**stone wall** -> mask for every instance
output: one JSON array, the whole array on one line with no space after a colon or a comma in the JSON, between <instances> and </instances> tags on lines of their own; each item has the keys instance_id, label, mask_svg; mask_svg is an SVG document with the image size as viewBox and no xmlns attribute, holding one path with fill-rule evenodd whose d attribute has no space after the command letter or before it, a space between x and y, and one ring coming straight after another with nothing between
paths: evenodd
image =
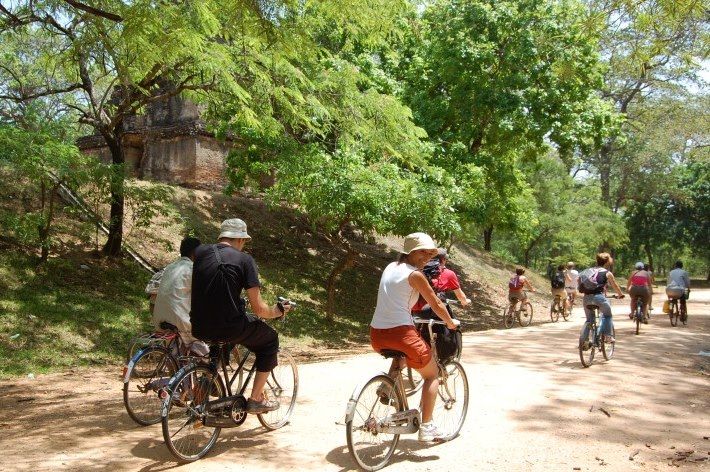
<instances>
[{"instance_id":1,"label":"stone wall","mask_svg":"<svg viewBox=\"0 0 710 472\"><path fill-rule=\"evenodd\" d=\"M200 106L175 96L167 100L151 104L144 115L130 117L125 123L124 148L127 172L132 176L186 186L202 188L222 188L227 182L225 173L226 159L230 144L219 141L206 131L204 123L200 118ZM102 136L86 136L78 140L77 144L83 152L96 155L104 162L111 162L111 157Z\"/></svg>"}]
</instances>

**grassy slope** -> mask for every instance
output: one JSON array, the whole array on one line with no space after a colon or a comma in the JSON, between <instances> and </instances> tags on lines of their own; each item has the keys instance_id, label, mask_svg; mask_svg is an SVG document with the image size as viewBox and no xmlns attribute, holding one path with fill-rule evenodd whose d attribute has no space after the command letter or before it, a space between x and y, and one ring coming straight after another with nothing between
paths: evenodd
<instances>
[{"instance_id":1,"label":"grassy slope","mask_svg":"<svg viewBox=\"0 0 710 472\"><path fill-rule=\"evenodd\" d=\"M91 227L60 210L57 225L61 233L55 255L45 266L35 271L31 250L0 238L0 353L6 361L0 368L0 376L40 372L76 365L120 361L131 337L148 327L148 315L143 289L150 275L129 261L110 261L92 257ZM188 228L205 242L212 242L218 233L219 221L229 217L240 217L247 221L253 240L246 248L258 262L268 301L281 294L298 301L300 307L283 323L275 323L283 344L301 353L301 358L320 357L361 350L367 343L367 328L374 306L380 271L393 259L402 240L395 238L378 238L375 244L356 243L362 253L358 266L344 274L339 284L338 315L333 323L323 317L324 281L339 255L325 238L316 234L303 218L286 209L269 210L259 198L229 197L216 193L175 188L175 196L170 204L178 217L158 218L149 229L131 231L127 239L157 266L162 266L174 259L177 245ZM459 313L469 329L500 328L500 308L504 303L511 267L471 248L456 246L452 252L452 267L460 276L466 293L478 288L474 309ZM16 182L9 186L6 174L0 179L0 212L15 211L28 204L27 188ZM533 273L533 283L547 294L547 283ZM543 320L544 305L536 305L536 320ZM542 297L533 297L534 301L547 301Z\"/></svg>"}]
</instances>

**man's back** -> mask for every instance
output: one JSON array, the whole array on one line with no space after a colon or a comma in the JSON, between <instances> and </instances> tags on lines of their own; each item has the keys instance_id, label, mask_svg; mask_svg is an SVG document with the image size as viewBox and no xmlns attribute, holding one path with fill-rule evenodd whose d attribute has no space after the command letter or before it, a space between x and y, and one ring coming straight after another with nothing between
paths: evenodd
<instances>
[{"instance_id":1,"label":"man's back","mask_svg":"<svg viewBox=\"0 0 710 472\"><path fill-rule=\"evenodd\" d=\"M193 268L192 291L192 307L191 318L193 334L200 339L219 340L240 327L246 309L241 298L242 290L260 286L257 267L252 257L225 244L202 245L195 250L195 260ZM215 253L219 253L220 263Z\"/></svg>"},{"instance_id":2,"label":"man's back","mask_svg":"<svg viewBox=\"0 0 710 472\"><path fill-rule=\"evenodd\" d=\"M153 315L153 322L157 329L161 321L166 321L174 325L182 332L190 333L190 320L189 316L190 310L192 270L192 262L189 257L183 257L165 267L162 275L157 293Z\"/></svg>"},{"instance_id":3,"label":"man's back","mask_svg":"<svg viewBox=\"0 0 710 472\"><path fill-rule=\"evenodd\" d=\"M675 268L669 272L668 279L668 288L680 288L685 289L690 287L689 277L686 271L680 268Z\"/></svg>"}]
</instances>

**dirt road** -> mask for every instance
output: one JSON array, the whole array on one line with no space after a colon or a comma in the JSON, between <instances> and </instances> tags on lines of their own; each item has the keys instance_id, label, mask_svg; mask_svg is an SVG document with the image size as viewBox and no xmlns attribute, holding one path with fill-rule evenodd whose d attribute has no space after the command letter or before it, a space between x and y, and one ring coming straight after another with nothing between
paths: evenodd
<instances>
[{"instance_id":1,"label":"dirt road","mask_svg":"<svg viewBox=\"0 0 710 472\"><path fill-rule=\"evenodd\" d=\"M695 290L689 308L691 315L689 326L672 328L665 316L658 315L635 336L626 314L626 302L614 302L618 344L615 358L609 362L597 361L590 369L581 368L576 348L583 317L578 308L571 321L507 330L493 330L466 334L463 361L469 377L471 398L467 420L458 439L436 446L420 446L414 436L403 436L398 452L387 470L485 471L660 470L710 470L710 359L697 353L710 351L710 290ZM160 426L141 428L131 422L124 410L120 394L119 365L112 371L93 369L0 383L1 436L0 451L2 470L110 470L153 471L290 470L345 471L355 467L348 454L342 422L346 401L358 380L388 365L378 355L371 354L300 366L300 396L292 423L279 431L268 433L251 417L240 429L224 430L212 453L196 464L176 465L163 443Z\"/></svg>"}]
</instances>

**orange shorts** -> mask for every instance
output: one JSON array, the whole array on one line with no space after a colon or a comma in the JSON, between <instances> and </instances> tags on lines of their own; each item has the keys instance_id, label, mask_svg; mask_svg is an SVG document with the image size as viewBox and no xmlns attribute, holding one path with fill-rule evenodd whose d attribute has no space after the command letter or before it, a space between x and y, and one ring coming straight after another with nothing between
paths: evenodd
<instances>
[{"instance_id":1,"label":"orange shorts","mask_svg":"<svg viewBox=\"0 0 710 472\"><path fill-rule=\"evenodd\" d=\"M407 365L416 369L420 369L426 366L429 362L432 356L430 347L424 340L414 326L408 325L385 329L377 329L370 326L371 345L376 352L380 352L383 349L389 349L401 351L405 354L407 361Z\"/></svg>"}]
</instances>

